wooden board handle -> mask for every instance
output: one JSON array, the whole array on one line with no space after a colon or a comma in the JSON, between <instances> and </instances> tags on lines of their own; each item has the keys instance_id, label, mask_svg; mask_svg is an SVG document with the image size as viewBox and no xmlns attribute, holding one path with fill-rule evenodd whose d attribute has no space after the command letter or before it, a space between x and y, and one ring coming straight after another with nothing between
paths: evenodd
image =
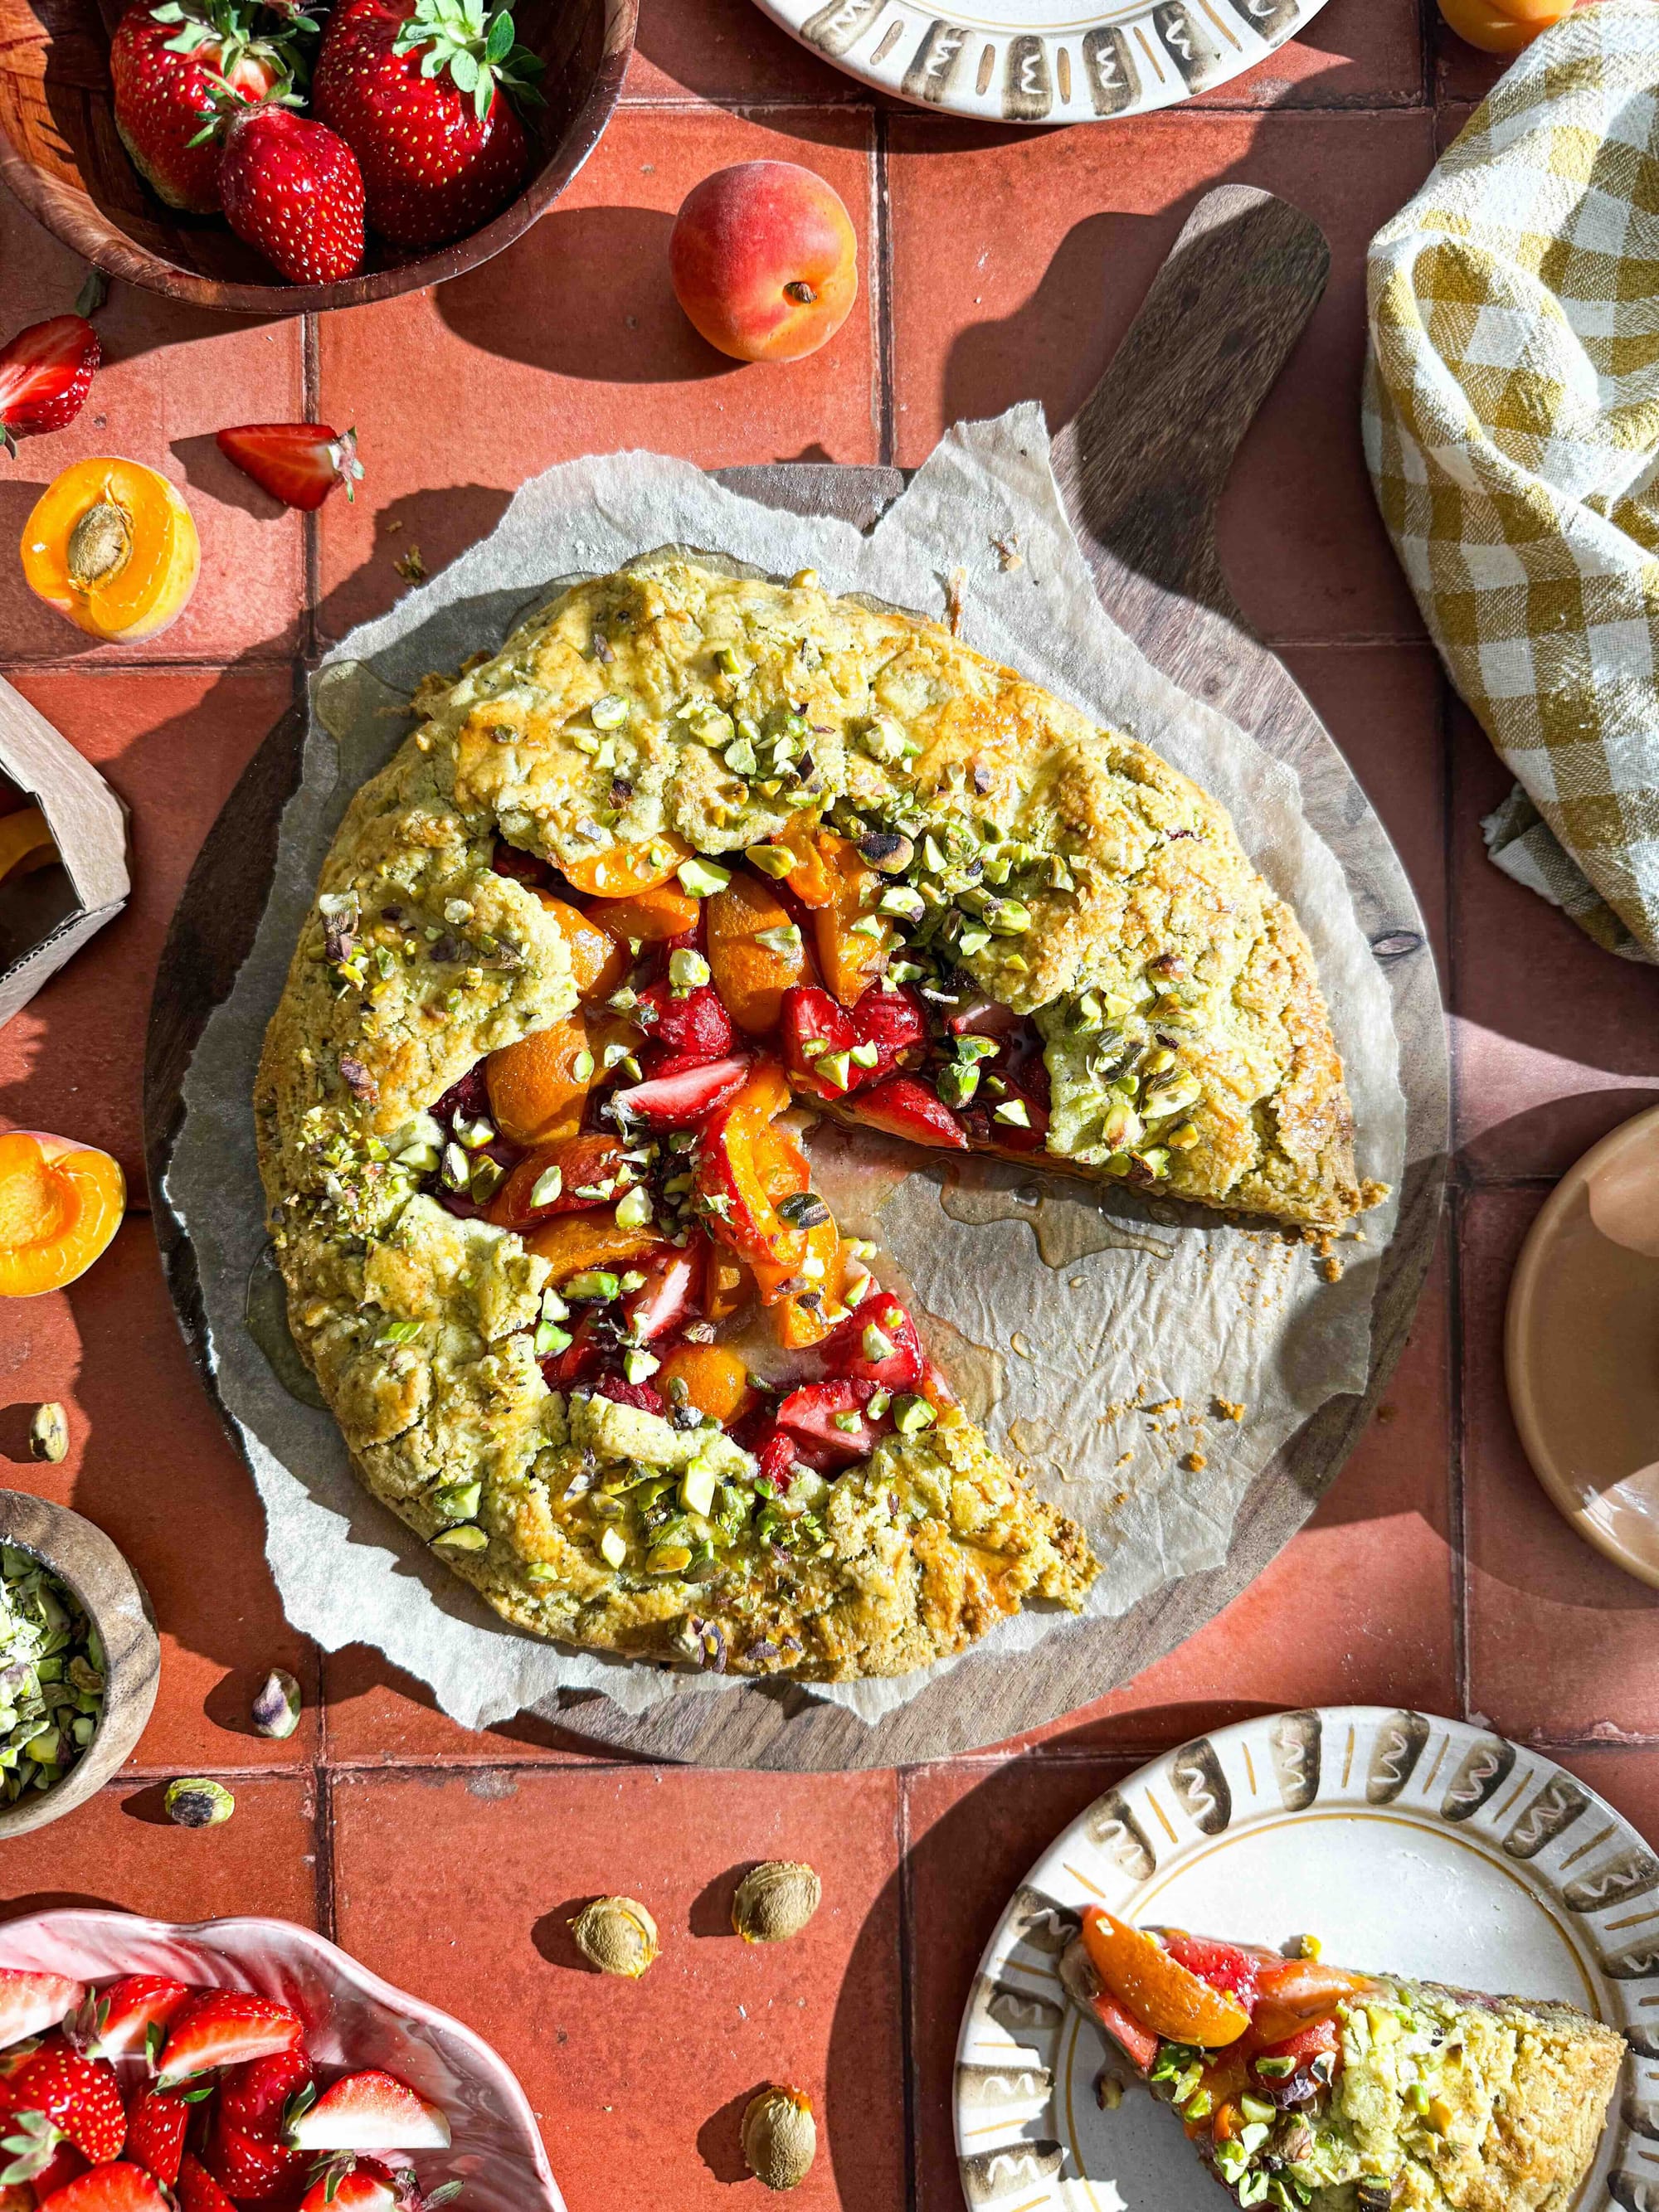
<instances>
[{"instance_id":1,"label":"wooden board handle","mask_svg":"<svg viewBox=\"0 0 1659 2212\"><path fill-rule=\"evenodd\" d=\"M1220 572L1213 537L1214 510L1239 445L1324 291L1330 264L1329 246L1316 224L1291 204L1255 187L1230 184L1211 192L1196 206L1103 378L1074 419L1054 441L1054 465L1086 551L1237 621L1239 616Z\"/></svg>"}]
</instances>

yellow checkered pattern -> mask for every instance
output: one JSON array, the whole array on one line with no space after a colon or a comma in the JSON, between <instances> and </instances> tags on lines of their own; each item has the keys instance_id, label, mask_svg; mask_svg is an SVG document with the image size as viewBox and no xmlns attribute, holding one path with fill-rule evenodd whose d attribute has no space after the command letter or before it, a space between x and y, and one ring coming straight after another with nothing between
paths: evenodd
<instances>
[{"instance_id":1,"label":"yellow checkered pattern","mask_svg":"<svg viewBox=\"0 0 1659 2212\"><path fill-rule=\"evenodd\" d=\"M1413 200L1373 240L1369 265L1370 355L1364 404L1366 453L1384 520L1431 631L1457 686L1525 792L1486 825L1494 859L1571 914L1597 941L1629 957L1659 963L1659 0L1604 0L1569 15L1520 57Z\"/></svg>"}]
</instances>

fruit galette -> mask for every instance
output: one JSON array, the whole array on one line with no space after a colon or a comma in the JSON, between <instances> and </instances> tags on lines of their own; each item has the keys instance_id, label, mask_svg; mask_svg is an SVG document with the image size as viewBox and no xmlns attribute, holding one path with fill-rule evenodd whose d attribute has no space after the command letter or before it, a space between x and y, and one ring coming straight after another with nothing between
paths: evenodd
<instances>
[{"instance_id":1,"label":"fruit galette","mask_svg":"<svg viewBox=\"0 0 1659 2212\"><path fill-rule=\"evenodd\" d=\"M908 1313L814 1193L797 1122L823 1112L936 1149L1018 1158L1294 1224L1337 1226L1360 1206L1340 1065L1303 932L1247 860L1225 812L1163 761L920 620L828 596L810 573L781 587L662 556L568 591L457 682L422 687L420 726L347 811L268 1036L257 1093L261 1159L295 1341L318 1376L365 1480L510 1620L538 1634L657 1659L819 1680L907 1672L958 1650L1031 1598L1078 1608L1097 1568L1079 1529L1029 1492L955 1402Z\"/></svg>"}]
</instances>

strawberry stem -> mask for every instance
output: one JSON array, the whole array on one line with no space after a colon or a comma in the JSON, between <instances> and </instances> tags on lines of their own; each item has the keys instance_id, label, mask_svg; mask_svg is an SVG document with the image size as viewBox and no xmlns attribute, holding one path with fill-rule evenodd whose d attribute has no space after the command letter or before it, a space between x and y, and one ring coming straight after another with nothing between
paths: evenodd
<instances>
[{"instance_id":1,"label":"strawberry stem","mask_svg":"<svg viewBox=\"0 0 1659 2212\"><path fill-rule=\"evenodd\" d=\"M530 49L516 42L512 12L504 5L487 13L483 0L418 0L412 14L399 27L392 50L398 54L422 53L422 76L430 77L447 70L459 90L472 97L477 119L482 123L489 112L497 84L515 95L520 105L544 105L535 82L544 73L544 63Z\"/></svg>"}]
</instances>

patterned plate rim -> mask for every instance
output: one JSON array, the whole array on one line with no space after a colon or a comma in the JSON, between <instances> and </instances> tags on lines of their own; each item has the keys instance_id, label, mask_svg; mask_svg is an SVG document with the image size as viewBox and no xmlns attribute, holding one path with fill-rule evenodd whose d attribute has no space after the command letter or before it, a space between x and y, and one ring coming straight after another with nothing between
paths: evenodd
<instances>
[{"instance_id":1,"label":"patterned plate rim","mask_svg":"<svg viewBox=\"0 0 1659 2212\"><path fill-rule=\"evenodd\" d=\"M966 2005L956 2052L951 2104L959 2171L968 2206L1019 2205L1022 2212L1064 2212L1068 2128L1059 2109L1064 2030L1075 2014L1009 1973L1053 1981L1054 1962L1074 1932L1085 1893L1133 1917L1138 1893L1232 1827L1243 1799L1258 1800L1259 1817L1279 1820L1307 1814L1316 1802L1395 1808L1395 1816L1482 1838L1551 1917L1584 1975L1589 2006L1630 2039L1622 2097L1610 2118L1611 2155L1598 2159L1603 2185L1581 2192L1573 2212L1659 2212L1659 2152L1641 2146L1659 2138L1659 1925L1632 1938L1615 1915L1638 1898L1655 1900L1645 1918L1659 1923L1659 1861L1632 1823L1586 1784L1544 1755L1472 1723L1376 1705L1283 1711L1212 1732L1161 1754L1109 1789L1054 1839L1013 1893L981 1955ZM1008 2136L986 2146L987 2110L1006 2106ZM964 2150L969 2089L982 2100L972 2111L977 2148ZM1006 2065L985 2063L987 2034L1010 2054Z\"/></svg>"},{"instance_id":2,"label":"patterned plate rim","mask_svg":"<svg viewBox=\"0 0 1659 2212\"><path fill-rule=\"evenodd\" d=\"M997 21L998 0L970 0L945 17L927 0L756 0L764 12L810 50L850 76L921 106L990 121L1033 126L1115 118L1168 107L1231 81L1268 57L1321 11L1328 0L1074 0L1076 20L1042 31Z\"/></svg>"}]
</instances>

